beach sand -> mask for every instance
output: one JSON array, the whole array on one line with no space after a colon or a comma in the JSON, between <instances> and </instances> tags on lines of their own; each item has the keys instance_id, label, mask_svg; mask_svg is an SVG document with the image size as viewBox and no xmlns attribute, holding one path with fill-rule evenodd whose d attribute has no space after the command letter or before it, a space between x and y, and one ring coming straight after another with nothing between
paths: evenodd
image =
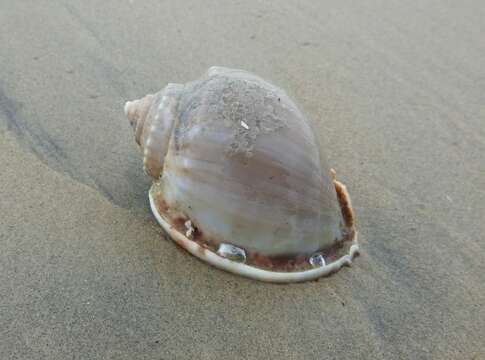
<instances>
[{"instance_id":1,"label":"beach sand","mask_svg":"<svg viewBox=\"0 0 485 360\"><path fill-rule=\"evenodd\" d=\"M340 1L219 2L211 1L60 1L16 2L0 0L0 297L0 359L485 359L485 104L485 2L474 0L460 2ZM141 156L123 112L123 102L157 91L169 82L184 82L198 78L211 64L250 70L284 88L314 121L330 163L352 195L362 253L351 266L317 282L288 285L260 283L219 271L194 258L167 239L151 214L147 194L151 181L143 174Z\"/></svg>"}]
</instances>

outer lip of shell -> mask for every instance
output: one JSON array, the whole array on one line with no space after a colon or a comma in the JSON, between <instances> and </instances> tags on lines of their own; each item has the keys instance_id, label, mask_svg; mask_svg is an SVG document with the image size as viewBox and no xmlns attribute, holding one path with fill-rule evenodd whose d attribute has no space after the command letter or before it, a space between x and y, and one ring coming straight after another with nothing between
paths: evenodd
<instances>
[{"instance_id":1,"label":"outer lip of shell","mask_svg":"<svg viewBox=\"0 0 485 360\"><path fill-rule=\"evenodd\" d=\"M355 256L359 255L359 246L357 242L357 233L353 228L353 214L351 206L350 197L344 185L336 180L333 181L339 195L339 201L346 225L350 225L353 237L350 241L346 241L346 253L333 261L324 263L320 266L316 266L307 270L287 272L266 270L244 263L232 260L221 256L186 236L186 234L178 230L176 226L170 223L168 219L162 215L154 198L153 194L154 184L149 193L150 203L152 211L158 222L168 234L172 240L200 259L220 269L236 274L257 280L268 282L281 283L302 282L310 280L314 280L320 277L325 276L337 271L345 265L350 266Z\"/></svg>"}]
</instances>

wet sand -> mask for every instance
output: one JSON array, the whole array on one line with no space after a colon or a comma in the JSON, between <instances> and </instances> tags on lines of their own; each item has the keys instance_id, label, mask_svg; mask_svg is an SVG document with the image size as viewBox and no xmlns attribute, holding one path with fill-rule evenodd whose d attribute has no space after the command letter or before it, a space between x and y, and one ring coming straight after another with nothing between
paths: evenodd
<instances>
[{"instance_id":1,"label":"wet sand","mask_svg":"<svg viewBox=\"0 0 485 360\"><path fill-rule=\"evenodd\" d=\"M485 21L485 5L482 1L448 2L350 1L300 2L198 2L112 1L26 2L0 1L0 329L0 359L259 359L485 359L485 242ZM211 64L251 70L286 89L316 123L318 134L341 181L348 186L354 205L363 253L352 266L317 282L282 286L255 282L216 270L190 256L164 237L149 209L147 193L150 182L143 174L141 157L123 113L123 102L158 90L168 82L184 82L200 76Z\"/></svg>"}]
</instances>

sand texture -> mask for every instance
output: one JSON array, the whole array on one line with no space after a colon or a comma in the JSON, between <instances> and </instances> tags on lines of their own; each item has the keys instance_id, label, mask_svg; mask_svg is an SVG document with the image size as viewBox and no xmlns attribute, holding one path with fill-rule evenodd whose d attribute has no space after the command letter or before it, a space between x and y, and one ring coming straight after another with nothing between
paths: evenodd
<instances>
[{"instance_id":1,"label":"sand texture","mask_svg":"<svg viewBox=\"0 0 485 360\"><path fill-rule=\"evenodd\" d=\"M485 359L485 20L485 2L481 1L237 1L0 1L0 359L471 359ZM151 182L143 173L141 156L123 112L124 102L161 89L167 82L184 82L197 78L211 65L241 68L257 73L285 89L314 121L330 162L351 193L363 252L354 265L318 282L289 285L259 283L219 271L192 257L166 238L150 212L147 193Z\"/></svg>"}]
</instances>

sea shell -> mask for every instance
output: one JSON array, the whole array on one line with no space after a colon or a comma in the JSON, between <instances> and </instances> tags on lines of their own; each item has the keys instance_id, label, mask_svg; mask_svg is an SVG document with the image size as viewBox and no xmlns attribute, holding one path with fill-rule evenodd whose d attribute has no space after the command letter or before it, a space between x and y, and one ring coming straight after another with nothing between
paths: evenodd
<instances>
[{"instance_id":1,"label":"sea shell","mask_svg":"<svg viewBox=\"0 0 485 360\"><path fill-rule=\"evenodd\" d=\"M335 172L329 168L308 120L293 101L282 90L257 76L245 71L212 66L201 79L185 84L169 84L159 92L125 104L125 112L135 130L135 139L144 152L144 171L155 180L149 192L151 208L157 220L173 240L196 256L219 268L263 281L292 282L309 280L335 271L349 263L358 252L350 199L344 185L335 180Z\"/></svg>"}]
</instances>

